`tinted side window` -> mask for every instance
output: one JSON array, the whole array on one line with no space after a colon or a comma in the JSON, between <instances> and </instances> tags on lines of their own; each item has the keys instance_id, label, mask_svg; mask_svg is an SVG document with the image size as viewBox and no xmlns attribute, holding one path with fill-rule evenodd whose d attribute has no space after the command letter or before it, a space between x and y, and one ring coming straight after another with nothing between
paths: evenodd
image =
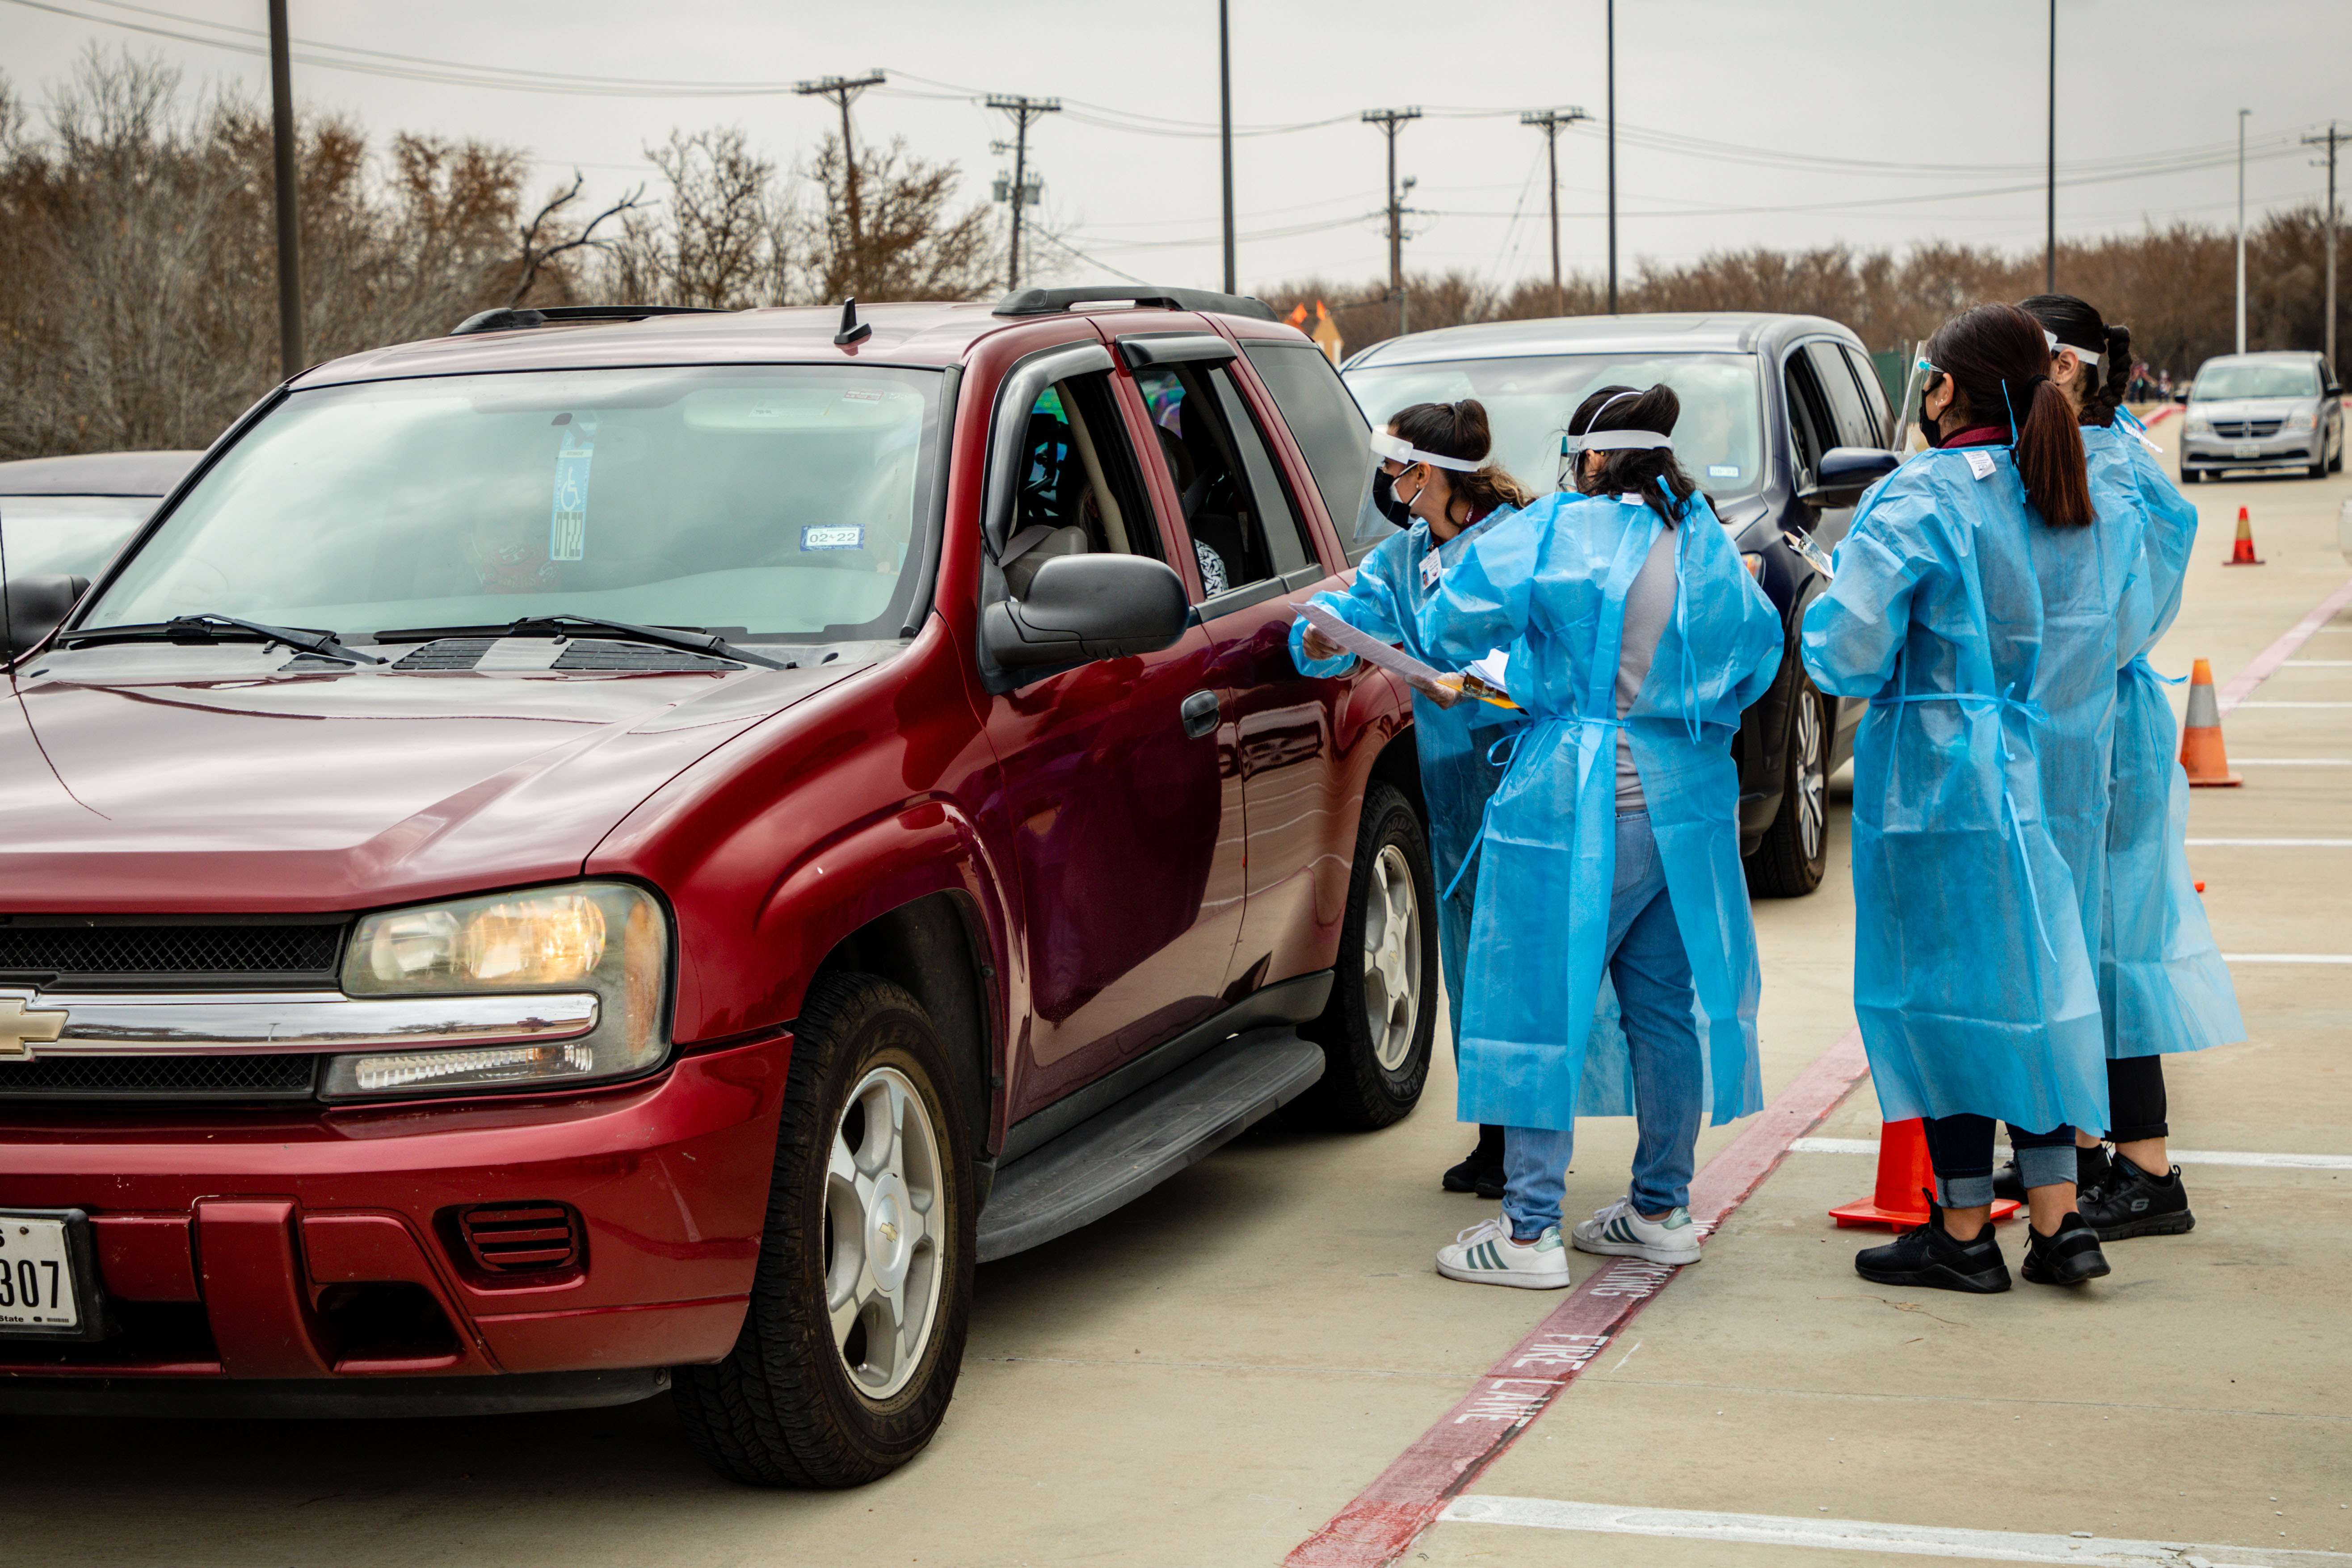
<instances>
[{"instance_id":1,"label":"tinted side window","mask_svg":"<svg viewBox=\"0 0 2352 1568\"><path fill-rule=\"evenodd\" d=\"M1874 366L1866 355L1849 346L1843 352L1861 391L1871 421L1869 439L1862 445L1879 447L1885 445L1890 415L1890 408L1885 389Z\"/></svg>"},{"instance_id":2,"label":"tinted side window","mask_svg":"<svg viewBox=\"0 0 2352 1568\"><path fill-rule=\"evenodd\" d=\"M1831 445L1847 447L1874 447L1879 444L1868 408L1847 360L1838 345L1822 341L1805 345L1805 354L1813 366L1829 411Z\"/></svg>"},{"instance_id":3,"label":"tinted side window","mask_svg":"<svg viewBox=\"0 0 2352 1568\"><path fill-rule=\"evenodd\" d=\"M1307 344L1257 342L1244 344L1245 354L1272 394L1291 433L1307 459L1331 524L1346 542L1351 560L1378 541L1349 538L1363 506L1370 471L1366 417L1320 350Z\"/></svg>"},{"instance_id":4,"label":"tinted side window","mask_svg":"<svg viewBox=\"0 0 2352 1568\"><path fill-rule=\"evenodd\" d=\"M1807 355L1801 349L1789 356L1784 368L1786 402L1795 460L1796 482L1801 489L1811 482L1822 452L1836 443L1826 401Z\"/></svg>"}]
</instances>

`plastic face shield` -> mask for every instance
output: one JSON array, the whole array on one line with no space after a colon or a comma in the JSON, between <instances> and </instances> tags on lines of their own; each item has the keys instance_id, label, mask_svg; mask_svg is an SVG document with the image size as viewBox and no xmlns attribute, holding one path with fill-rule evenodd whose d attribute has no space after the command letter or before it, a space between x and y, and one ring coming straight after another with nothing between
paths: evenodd
<instances>
[{"instance_id":1,"label":"plastic face shield","mask_svg":"<svg viewBox=\"0 0 2352 1568\"><path fill-rule=\"evenodd\" d=\"M1617 429L1562 437L1559 487L1563 490L1576 491L1584 453L1628 450L1674 449L1673 437L1656 432L1634 429Z\"/></svg>"},{"instance_id":2,"label":"plastic face shield","mask_svg":"<svg viewBox=\"0 0 2352 1568\"><path fill-rule=\"evenodd\" d=\"M1382 509L1380 503L1384 490L1393 496L1393 482L1415 467L1423 465L1455 472L1475 472L1486 466L1484 462L1456 458L1423 450L1385 431L1375 431L1369 437L1373 467L1356 523L1355 539L1358 543L1377 541L1411 525ZM1390 464L1398 465L1395 473L1388 472Z\"/></svg>"}]
</instances>

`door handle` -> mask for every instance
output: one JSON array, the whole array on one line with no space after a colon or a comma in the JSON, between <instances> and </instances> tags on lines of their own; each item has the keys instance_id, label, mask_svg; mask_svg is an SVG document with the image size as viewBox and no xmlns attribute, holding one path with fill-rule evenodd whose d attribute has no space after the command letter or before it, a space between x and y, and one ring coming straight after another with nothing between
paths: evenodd
<instances>
[{"instance_id":1,"label":"door handle","mask_svg":"<svg viewBox=\"0 0 2352 1568\"><path fill-rule=\"evenodd\" d=\"M1183 700L1180 709L1185 732L1188 737L1196 739L1209 735L1216 728L1220 715L1220 703L1216 692L1204 690L1193 693Z\"/></svg>"}]
</instances>

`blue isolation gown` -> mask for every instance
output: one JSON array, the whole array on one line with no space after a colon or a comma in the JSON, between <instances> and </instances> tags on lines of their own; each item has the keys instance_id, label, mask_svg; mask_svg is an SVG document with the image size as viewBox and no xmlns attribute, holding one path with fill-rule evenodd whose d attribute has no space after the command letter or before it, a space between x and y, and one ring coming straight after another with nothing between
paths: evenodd
<instances>
[{"instance_id":1,"label":"blue isolation gown","mask_svg":"<svg viewBox=\"0 0 2352 1568\"><path fill-rule=\"evenodd\" d=\"M1445 709L1416 691L1412 699L1415 744L1440 901L1438 925L1441 964L1448 997L1450 1037L1459 1049L1465 963L1475 901L1475 874L1462 875L1489 799L1504 775L1501 763L1489 759L1496 742L1525 721L1520 714L1470 698ZM1420 637L1415 617L1429 596L1423 571L1431 563L1433 537L1426 522L1416 519L1411 528L1386 540L1364 559L1346 593L1321 593L1310 599L1355 628L1437 666ZM1594 1077L1585 1095L1606 1113L1631 1113L1631 1083L1612 987L1594 1016ZM1314 678L1337 678L1356 664L1352 653L1319 661L1305 655L1303 617L1291 628L1291 654L1300 673ZM1470 541L1507 513L1490 513L1435 548L1433 573L1457 560Z\"/></svg>"},{"instance_id":2,"label":"blue isolation gown","mask_svg":"<svg viewBox=\"0 0 2352 1568\"><path fill-rule=\"evenodd\" d=\"M1589 1037L1603 984L1615 855L1616 683L1627 594L1664 521L1638 499L1550 495L1497 522L1449 566L1421 616L1423 640L1450 664L1511 644L1508 687L1528 715L1484 825L1459 1056L1461 1119L1568 1131L1578 1114L1626 1114L1631 1103L1596 1104ZM1623 726L1640 778L1678 926L1692 965L1706 1071L1703 1100L1717 1124L1761 1108L1755 1022L1761 979L1739 850L1738 774L1728 750L1744 709L1768 687L1781 658L1782 626L1702 496L1693 495L1677 514L1675 613Z\"/></svg>"},{"instance_id":3,"label":"blue isolation gown","mask_svg":"<svg viewBox=\"0 0 2352 1568\"><path fill-rule=\"evenodd\" d=\"M2085 426L2082 432L2102 527L2108 516L2131 510L2144 518L2146 570L2125 598L2117 651L2126 661L2118 676L2105 886L2106 915L2099 957L2099 986L2108 1056L2116 1058L2189 1051L2246 1038L2232 984L2195 889L2185 848L2189 785L2178 758L2179 731L2162 678L2150 666L2147 655L2176 616L2199 516L2148 451L2123 430Z\"/></svg>"},{"instance_id":4,"label":"blue isolation gown","mask_svg":"<svg viewBox=\"0 0 2352 1568\"><path fill-rule=\"evenodd\" d=\"M2104 921L2109 775L2117 689L2119 615L2142 556L2137 518L2103 515L2090 528L2050 529L2032 508L2008 447L1969 446L1919 453L1866 493L1836 554L1834 579L1803 617L1802 658L1821 689L1871 702L1855 736L1852 845L1856 907L1855 1006L1885 1118L1989 1115L2031 1131L2106 1125L2105 1048L2095 964Z\"/></svg>"}]
</instances>

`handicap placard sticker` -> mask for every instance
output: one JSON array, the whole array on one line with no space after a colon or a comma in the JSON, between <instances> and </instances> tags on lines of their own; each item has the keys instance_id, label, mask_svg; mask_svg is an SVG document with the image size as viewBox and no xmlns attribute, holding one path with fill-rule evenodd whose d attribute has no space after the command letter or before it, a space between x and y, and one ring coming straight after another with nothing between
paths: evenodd
<instances>
[{"instance_id":1,"label":"handicap placard sticker","mask_svg":"<svg viewBox=\"0 0 2352 1568\"><path fill-rule=\"evenodd\" d=\"M584 560L587 505L595 426L593 416L570 421L565 426L557 456L552 491L548 559L558 562Z\"/></svg>"},{"instance_id":2,"label":"handicap placard sticker","mask_svg":"<svg viewBox=\"0 0 2352 1568\"><path fill-rule=\"evenodd\" d=\"M805 552L858 550L863 548L865 530L862 525L837 524L803 526L801 536L801 551Z\"/></svg>"}]
</instances>

